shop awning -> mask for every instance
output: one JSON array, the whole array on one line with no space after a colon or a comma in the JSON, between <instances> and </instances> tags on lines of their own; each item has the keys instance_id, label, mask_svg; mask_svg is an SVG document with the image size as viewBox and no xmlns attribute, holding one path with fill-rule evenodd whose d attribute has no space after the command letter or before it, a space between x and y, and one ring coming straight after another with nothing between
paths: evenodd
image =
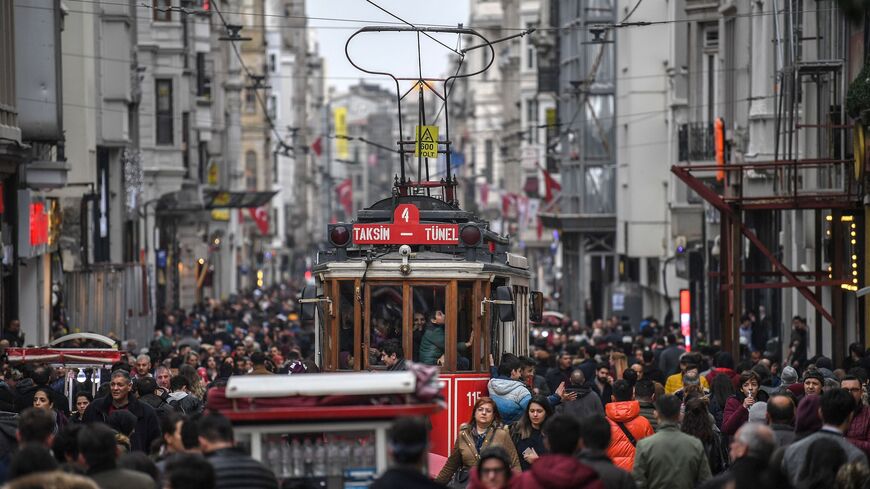
<instances>
[{"instance_id":1,"label":"shop awning","mask_svg":"<svg viewBox=\"0 0 870 489\"><path fill-rule=\"evenodd\" d=\"M218 190L205 190L203 193L203 201L205 209L249 208L255 208L260 207L268 203L278 191L247 192L243 191L239 192Z\"/></svg>"}]
</instances>

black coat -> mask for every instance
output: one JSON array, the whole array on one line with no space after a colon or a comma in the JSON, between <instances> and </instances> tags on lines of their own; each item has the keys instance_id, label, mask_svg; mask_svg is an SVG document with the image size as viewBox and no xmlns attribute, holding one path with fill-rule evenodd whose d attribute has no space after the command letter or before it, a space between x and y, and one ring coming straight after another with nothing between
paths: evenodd
<instances>
[{"instance_id":1,"label":"black coat","mask_svg":"<svg viewBox=\"0 0 870 489\"><path fill-rule=\"evenodd\" d=\"M139 401L152 407L160 419L176 411L165 399L152 393L140 397Z\"/></svg>"},{"instance_id":2,"label":"black coat","mask_svg":"<svg viewBox=\"0 0 870 489\"><path fill-rule=\"evenodd\" d=\"M160 424L154 409L147 404L143 403L131 396L126 409L137 417L137 421L134 432L130 439L132 450L148 453L153 442L161 436ZM111 395L95 399L88 407L83 417L83 423L90 423L95 422L108 423L109 409L112 404Z\"/></svg>"}]
</instances>

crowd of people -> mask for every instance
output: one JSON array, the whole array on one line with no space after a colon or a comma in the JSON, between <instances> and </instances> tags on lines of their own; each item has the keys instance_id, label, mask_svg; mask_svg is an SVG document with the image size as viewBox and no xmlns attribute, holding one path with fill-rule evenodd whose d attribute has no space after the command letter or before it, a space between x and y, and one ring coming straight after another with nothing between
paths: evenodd
<instances>
[{"instance_id":1,"label":"crowd of people","mask_svg":"<svg viewBox=\"0 0 870 489\"><path fill-rule=\"evenodd\" d=\"M372 487L535 488L721 488L870 489L870 409L867 398L870 357L860 344L850 345L847 361L837 366L826 356L806 357L806 324L796 317L788 356L782 359L768 349L767 336L751 331L763 322L747 315L739 357L706 342L687 352L676 329L647 319L635 330L614 318L585 325L568 320L556 328L535 330L528 357L505 354L492 363L487 395L476 399L470 419L459 430L448 459L434 478L427 475L429 426L425 420L400 419L390 433L391 469L377 479ZM2 364L0 388L0 481L10 488L278 488L280 483L269 468L236 447L230 422L218 413L206 410L209 388L224 385L232 375L278 375L316 372L313 325L303 325L296 313L296 292L279 286L223 301L209 301L192 311L164 311L159 315L154 338L148 345L118 340L123 359L109 369L77 371L37 364ZM384 341L378 355L387 371L408 368L400 341ZM23 345L19 324L11 324L3 330L0 347Z\"/></svg>"},{"instance_id":2,"label":"crowd of people","mask_svg":"<svg viewBox=\"0 0 870 489\"><path fill-rule=\"evenodd\" d=\"M469 421L460 429L449 458L433 482L451 487L486 488L560 488L723 489L727 488L870 489L870 408L867 403L870 356L862 345L852 344L843 366L824 356L806 357L806 327L801 318L794 318L789 353L783 362L773 352L764 350L768 336L752 334L751 328L759 323L748 314L738 359L715 344L703 344L688 352L676 331L648 319L634 335L615 319L584 326L575 321L531 338L531 354L522 358L506 353L492 369L487 397L478 398ZM435 487L424 484L404 487Z\"/></svg>"}]
</instances>

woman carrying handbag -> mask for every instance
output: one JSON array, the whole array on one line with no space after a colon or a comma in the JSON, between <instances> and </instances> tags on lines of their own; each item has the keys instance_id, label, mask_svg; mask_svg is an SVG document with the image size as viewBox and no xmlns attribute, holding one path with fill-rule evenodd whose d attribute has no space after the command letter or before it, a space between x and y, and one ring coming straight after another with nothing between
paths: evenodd
<instances>
[{"instance_id":1,"label":"woman carrying handbag","mask_svg":"<svg viewBox=\"0 0 870 489\"><path fill-rule=\"evenodd\" d=\"M468 483L470 469L478 464L481 451L488 447L500 446L506 451L511 461L511 471L520 472L520 462L514 445L506 428L501 425L501 419L494 401L488 397L481 397L476 402L469 423L462 425L453 449L444 466L435 480L454 489L464 489Z\"/></svg>"}]
</instances>

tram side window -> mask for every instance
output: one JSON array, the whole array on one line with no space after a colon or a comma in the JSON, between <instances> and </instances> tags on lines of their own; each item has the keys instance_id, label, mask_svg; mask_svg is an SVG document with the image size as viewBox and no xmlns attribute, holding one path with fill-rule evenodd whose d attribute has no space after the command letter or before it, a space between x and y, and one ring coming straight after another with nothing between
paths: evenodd
<instances>
[{"instance_id":1,"label":"tram side window","mask_svg":"<svg viewBox=\"0 0 870 489\"><path fill-rule=\"evenodd\" d=\"M417 286L412 288L413 331L413 357L415 361L430 365L439 365L443 364L446 337L445 290L444 286Z\"/></svg>"},{"instance_id":2,"label":"tram side window","mask_svg":"<svg viewBox=\"0 0 870 489\"><path fill-rule=\"evenodd\" d=\"M380 347L385 340L396 339L401 343L403 318L402 319L403 301L402 286L374 286L370 288L371 294L370 303L371 315L370 319L369 366L383 366L380 353Z\"/></svg>"},{"instance_id":3,"label":"tram side window","mask_svg":"<svg viewBox=\"0 0 870 489\"><path fill-rule=\"evenodd\" d=\"M459 283L458 288L457 331L457 370L471 370L473 365L472 358L476 353L480 358L482 354L482 341L475 341L474 320L473 287L472 283Z\"/></svg>"},{"instance_id":4,"label":"tram side window","mask_svg":"<svg viewBox=\"0 0 870 489\"><path fill-rule=\"evenodd\" d=\"M338 349L339 353L338 360L338 368L342 370L354 369L354 359L357 353L354 341L354 283L349 281L341 281L339 287L340 298L339 311L340 318L339 320Z\"/></svg>"}]
</instances>

